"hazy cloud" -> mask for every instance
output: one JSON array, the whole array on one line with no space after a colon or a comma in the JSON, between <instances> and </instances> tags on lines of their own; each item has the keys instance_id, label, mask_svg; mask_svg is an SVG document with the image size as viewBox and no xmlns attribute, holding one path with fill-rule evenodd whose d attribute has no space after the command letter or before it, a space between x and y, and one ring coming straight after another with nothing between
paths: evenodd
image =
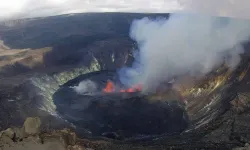
<instances>
[{"instance_id":1,"label":"hazy cloud","mask_svg":"<svg viewBox=\"0 0 250 150\"><path fill-rule=\"evenodd\" d=\"M203 0L6 0L0 0L0 19L19 18L36 17L56 15L63 14L71 13L90 12L154 12L158 13L163 12L167 13L170 12L180 12L178 11L187 12L191 12L208 13L212 15L217 15L237 17L250 18L250 10L247 8L250 4L250 0L242 0L238 1L234 0L211 0L207 1Z\"/></svg>"}]
</instances>

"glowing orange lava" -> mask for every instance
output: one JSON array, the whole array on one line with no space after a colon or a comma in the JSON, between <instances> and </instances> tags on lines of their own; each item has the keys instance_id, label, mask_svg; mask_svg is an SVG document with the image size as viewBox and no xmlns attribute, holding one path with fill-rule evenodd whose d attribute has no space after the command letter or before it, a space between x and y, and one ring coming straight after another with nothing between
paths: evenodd
<instances>
[{"instance_id":1,"label":"glowing orange lava","mask_svg":"<svg viewBox=\"0 0 250 150\"><path fill-rule=\"evenodd\" d=\"M115 92L115 87L113 83L114 82L108 81L107 82L106 86L103 90L104 92L109 93Z\"/></svg>"},{"instance_id":2,"label":"glowing orange lava","mask_svg":"<svg viewBox=\"0 0 250 150\"><path fill-rule=\"evenodd\" d=\"M113 82L109 81L107 81L107 83L104 89L103 88L103 92L108 93L116 92L127 93L125 92L129 93L136 92L140 92L142 90L142 86L140 85L136 85L131 87L127 89L119 89L118 91Z\"/></svg>"}]
</instances>

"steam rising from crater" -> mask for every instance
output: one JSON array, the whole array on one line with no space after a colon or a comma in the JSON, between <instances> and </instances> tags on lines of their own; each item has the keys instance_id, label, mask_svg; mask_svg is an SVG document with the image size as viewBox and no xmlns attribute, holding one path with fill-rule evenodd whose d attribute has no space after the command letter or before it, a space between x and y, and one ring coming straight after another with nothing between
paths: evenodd
<instances>
[{"instance_id":1,"label":"steam rising from crater","mask_svg":"<svg viewBox=\"0 0 250 150\"><path fill-rule=\"evenodd\" d=\"M168 18L170 19L160 18L154 20L147 18L133 21L130 32L130 37L137 42L139 49L134 55L135 59L132 68L122 68L119 72L121 82L127 86L131 86L138 83L143 85L143 91L153 90L163 81L169 80L174 76L188 73L192 75L204 75L225 61L229 67L234 68L236 67L240 60L239 54L243 53L242 43L249 40L250 30L250 21L227 18L193 15L188 15L173 14Z\"/></svg>"},{"instance_id":2,"label":"steam rising from crater","mask_svg":"<svg viewBox=\"0 0 250 150\"><path fill-rule=\"evenodd\" d=\"M85 81L81 81L78 86L75 86L74 89L78 94L83 94L91 92L95 92L97 91L97 87L96 83L92 82L94 81L88 80L83 80Z\"/></svg>"}]
</instances>

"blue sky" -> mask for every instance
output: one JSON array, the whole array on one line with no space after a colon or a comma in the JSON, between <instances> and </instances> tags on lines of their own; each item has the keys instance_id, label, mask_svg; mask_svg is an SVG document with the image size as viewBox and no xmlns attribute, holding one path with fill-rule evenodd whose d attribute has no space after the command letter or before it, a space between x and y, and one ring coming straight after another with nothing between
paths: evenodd
<instances>
[{"instance_id":1,"label":"blue sky","mask_svg":"<svg viewBox=\"0 0 250 150\"><path fill-rule=\"evenodd\" d=\"M236 17L250 18L250 9L248 9L250 5L250 0L0 0L0 19L18 18L37 17L56 15L63 14L73 13L88 12L159 12L163 13L176 12L188 12L203 13L213 15Z\"/></svg>"}]
</instances>

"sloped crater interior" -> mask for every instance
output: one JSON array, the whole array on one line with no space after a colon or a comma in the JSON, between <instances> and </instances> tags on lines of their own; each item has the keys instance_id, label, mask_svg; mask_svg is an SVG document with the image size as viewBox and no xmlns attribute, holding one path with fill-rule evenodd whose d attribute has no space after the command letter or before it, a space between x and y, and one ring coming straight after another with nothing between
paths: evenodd
<instances>
[{"instance_id":1,"label":"sloped crater interior","mask_svg":"<svg viewBox=\"0 0 250 150\"><path fill-rule=\"evenodd\" d=\"M185 109L176 101L156 101L149 99L147 95L144 95L138 92L128 93L103 93L101 89L103 89L107 81L110 80L118 82L118 80L115 72L109 71L100 71L86 74L69 81L59 88L52 97L57 108L57 112L64 118L75 125L79 133L86 133L86 129L94 136L106 135L108 133L114 133L124 137L129 137L139 135L153 135L167 133L179 133L187 127L188 123L188 118ZM89 94L80 94L75 91L73 87L78 85L80 81L90 80L96 83L98 88L97 92Z\"/></svg>"}]
</instances>

